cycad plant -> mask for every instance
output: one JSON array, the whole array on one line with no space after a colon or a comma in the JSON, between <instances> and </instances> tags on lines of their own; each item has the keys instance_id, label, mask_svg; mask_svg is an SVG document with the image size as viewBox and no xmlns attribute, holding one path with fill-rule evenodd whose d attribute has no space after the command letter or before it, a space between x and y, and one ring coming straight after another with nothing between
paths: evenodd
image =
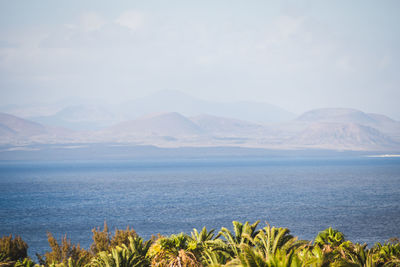
<instances>
[{"instance_id":1,"label":"cycad plant","mask_svg":"<svg viewBox=\"0 0 400 267\"><path fill-rule=\"evenodd\" d=\"M345 241L345 239L344 234L339 231L330 227L323 231L319 232L317 236L314 241L314 244L321 245L327 245L334 246L332 247L338 246Z\"/></svg>"},{"instance_id":2,"label":"cycad plant","mask_svg":"<svg viewBox=\"0 0 400 267\"><path fill-rule=\"evenodd\" d=\"M319 267L337 266L356 267L400 267L400 244L397 238L383 244L377 243L370 249L364 244L353 243L345 240L344 235L339 231L329 228L319 233L314 241L299 241L291 235L289 229L267 226L258 230L258 221L252 224L233 222L233 231L223 227L216 237L213 230L208 231L205 227L200 231L193 229L191 236L183 233L166 237L160 235L146 242L130 228L116 231L115 238L111 239L106 225L104 231L95 230L94 245L89 253L78 245L73 245L64 235L60 244L49 232L48 239L51 250L39 258L39 265L34 263L26 254L27 245L21 240L13 241L11 236L0 239L0 267L134 267L196 267L208 266L217 267L240 266L245 267ZM23 259L16 255L26 255ZM114 239L114 246L110 245Z\"/></svg>"},{"instance_id":3,"label":"cycad plant","mask_svg":"<svg viewBox=\"0 0 400 267\"><path fill-rule=\"evenodd\" d=\"M137 236L136 237L128 236L129 243L129 247L124 244L111 249L111 252L105 251L100 251L97 255L87 266L110 267L129 267L127 266L136 267L134 266L146 267L150 266L150 258L148 254L149 249L151 245L151 240L144 242L143 243L143 239Z\"/></svg>"},{"instance_id":4,"label":"cycad plant","mask_svg":"<svg viewBox=\"0 0 400 267\"><path fill-rule=\"evenodd\" d=\"M242 266L302 266L302 262L296 254L294 250L305 242L298 242L296 238L291 235L289 229L272 227L267 222L267 226L260 230L254 238L248 237L251 242L241 244L240 247L241 252L238 256Z\"/></svg>"},{"instance_id":5,"label":"cycad plant","mask_svg":"<svg viewBox=\"0 0 400 267\"><path fill-rule=\"evenodd\" d=\"M362 244L364 245L358 244L359 243L354 244L349 241L346 241L340 245L338 249L340 250L343 257L346 261L357 266L370 267L374 267L378 266L378 259L377 255L374 255L371 250L367 248L367 244Z\"/></svg>"},{"instance_id":6,"label":"cycad plant","mask_svg":"<svg viewBox=\"0 0 400 267\"><path fill-rule=\"evenodd\" d=\"M204 226L200 232L196 229L194 229L191 233L191 244L192 242L196 243L196 250L203 256L205 256L204 252L207 251L211 252L215 248L219 248L221 244L217 241L220 239L216 239L214 233L215 229L211 229L209 232Z\"/></svg>"},{"instance_id":7,"label":"cycad plant","mask_svg":"<svg viewBox=\"0 0 400 267\"><path fill-rule=\"evenodd\" d=\"M400 266L400 243L386 243L382 245L381 243L376 243L374 247L370 250L373 250L375 255L376 255L377 261L378 263L383 264L384 262L384 266Z\"/></svg>"},{"instance_id":8,"label":"cycad plant","mask_svg":"<svg viewBox=\"0 0 400 267\"><path fill-rule=\"evenodd\" d=\"M252 247L246 244L242 244L242 251L238 257L240 261L240 266L247 267L299 267L304 266L302 262L294 251L294 250L287 251L283 249L277 249L272 253L265 255L264 251L263 251L258 248Z\"/></svg>"},{"instance_id":9,"label":"cycad plant","mask_svg":"<svg viewBox=\"0 0 400 267\"><path fill-rule=\"evenodd\" d=\"M193 230L191 233L191 238L197 242L198 243L204 243L208 241L214 240L214 233L215 229L212 229L209 231L208 232L206 227L203 227L201 231L199 233L197 229L193 229Z\"/></svg>"},{"instance_id":10,"label":"cycad plant","mask_svg":"<svg viewBox=\"0 0 400 267\"><path fill-rule=\"evenodd\" d=\"M97 255L87 266L100 267L137 267L148 266L144 260L144 259L136 255L127 247L123 243L122 247L118 246L112 249L111 248L111 253L104 251L99 252Z\"/></svg>"},{"instance_id":11,"label":"cycad plant","mask_svg":"<svg viewBox=\"0 0 400 267\"><path fill-rule=\"evenodd\" d=\"M227 263L230 262L232 263L232 259L233 259L231 255L223 250L214 250L209 248L209 249L204 250L202 254L202 261L204 266L213 267L217 267L226 266Z\"/></svg>"},{"instance_id":12,"label":"cycad plant","mask_svg":"<svg viewBox=\"0 0 400 267\"><path fill-rule=\"evenodd\" d=\"M222 227L218 235L224 237L228 246L229 250L228 252L233 256L237 256L240 252L239 246L242 244L247 244L254 245L252 242L259 231L256 229L260 221L256 221L255 223L251 224L249 222L241 223L233 220L233 232L226 228Z\"/></svg>"},{"instance_id":13,"label":"cycad plant","mask_svg":"<svg viewBox=\"0 0 400 267\"><path fill-rule=\"evenodd\" d=\"M309 245L299 249L297 249L296 253L298 257L303 264L304 266L315 267L329 267L331 262L332 264L335 260L335 255L332 248L329 245L322 247L318 245L312 246L314 245L309 244Z\"/></svg>"},{"instance_id":14,"label":"cycad plant","mask_svg":"<svg viewBox=\"0 0 400 267\"><path fill-rule=\"evenodd\" d=\"M292 236L289 229L285 228L281 228L271 227L267 222L267 226L262 229L256 236L253 240L254 245L263 251L266 256L275 254L278 249L282 251L289 251L293 249L303 243L297 241L297 238Z\"/></svg>"},{"instance_id":15,"label":"cycad plant","mask_svg":"<svg viewBox=\"0 0 400 267\"><path fill-rule=\"evenodd\" d=\"M34 267L35 265L35 263L29 258L25 258L25 259L17 261L14 266L15 267Z\"/></svg>"},{"instance_id":16,"label":"cycad plant","mask_svg":"<svg viewBox=\"0 0 400 267\"><path fill-rule=\"evenodd\" d=\"M199 253L199 249L196 242L187 235L182 233L177 235L172 235L169 237L162 237L155 241L155 242L151 247L149 251L150 256L152 256L152 266L186 267L197 266L202 266Z\"/></svg>"},{"instance_id":17,"label":"cycad plant","mask_svg":"<svg viewBox=\"0 0 400 267\"><path fill-rule=\"evenodd\" d=\"M150 240L144 242L142 238L137 236L134 238L130 236L128 239L129 239L129 244L128 248L140 261L143 267L148 266L150 266L151 261L149 253L148 253L150 248L152 244L152 241Z\"/></svg>"}]
</instances>

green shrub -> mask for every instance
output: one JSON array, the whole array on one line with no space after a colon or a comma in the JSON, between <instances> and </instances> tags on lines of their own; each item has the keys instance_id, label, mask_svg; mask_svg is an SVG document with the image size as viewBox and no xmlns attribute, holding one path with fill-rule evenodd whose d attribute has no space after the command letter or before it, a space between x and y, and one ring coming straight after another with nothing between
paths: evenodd
<instances>
[{"instance_id":1,"label":"green shrub","mask_svg":"<svg viewBox=\"0 0 400 267\"><path fill-rule=\"evenodd\" d=\"M22 240L20 236L16 236L13 240L12 234L8 236L3 236L0 240L0 262L13 261L23 260L23 259L27 257L27 255L28 245Z\"/></svg>"},{"instance_id":2,"label":"green shrub","mask_svg":"<svg viewBox=\"0 0 400 267\"><path fill-rule=\"evenodd\" d=\"M29 258L25 258L24 260L20 260L15 263L14 267L34 267L35 265L35 263Z\"/></svg>"},{"instance_id":3,"label":"green shrub","mask_svg":"<svg viewBox=\"0 0 400 267\"><path fill-rule=\"evenodd\" d=\"M127 246L129 246L130 242L129 237L135 238L137 235L136 231L132 229L131 230L129 226L124 230L120 230L116 229L115 232L114 236L112 238L110 243L113 248L117 246L121 246L123 244Z\"/></svg>"},{"instance_id":4,"label":"green shrub","mask_svg":"<svg viewBox=\"0 0 400 267\"><path fill-rule=\"evenodd\" d=\"M101 231L99 227L92 229L93 235L93 242L90 248L91 252L96 255L98 253L102 251L106 251L110 252L112 248L123 245L129 246L130 242L129 237L133 238L137 237L136 231L132 229L128 226L125 230L116 229L114 236L112 236L105 221L103 230Z\"/></svg>"},{"instance_id":5,"label":"green shrub","mask_svg":"<svg viewBox=\"0 0 400 267\"><path fill-rule=\"evenodd\" d=\"M66 264L70 261L74 262L78 262L83 265L89 262L92 256L89 252L82 248L81 248L79 244L75 245L76 244L71 244L71 241L67 239L66 234L62 239L60 245L50 232L48 235L48 242L50 246L51 250L50 252L46 252L43 256L37 254L38 260L39 258L39 263L47 266L54 263L61 263Z\"/></svg>"},{"instance_id":6,"label":"green shrub","mask_svg":"<svg viewBox=\"0 0 400 267\"><path fill-rule=\"evenodd\" d=\"M102 231L98 228L93 229L93 243L89 252L78 245L72 245L65 235L59 244L50 232L48 234L48 240L51 250L42 256L38 256L40 266L27 257L27 245L20 238L4 237L0 239L0 267L98 267L148 267L152 266L187 267L208 266L212 267L233 266L251 267L256 266L275 267L314 266L349 266L377 267L384 266L393 267L400 266L400 243L398 239L394 238L384 244L376 243L372 248L368 248L366 244L353 243L346 240L342 233L332 228L319 232L314 241L299 241L289 233L289 229L267 226L258 230L258 221L253 224L247 223L233 222L233 231L223 227L217 236L205 228L200 232L194 229L191 236L183 233L169 236L154 236L146 242L132 229L128 227L124 230L116 230L113 237L109 231L106 222Z\"/></svg>"}]
</instances>

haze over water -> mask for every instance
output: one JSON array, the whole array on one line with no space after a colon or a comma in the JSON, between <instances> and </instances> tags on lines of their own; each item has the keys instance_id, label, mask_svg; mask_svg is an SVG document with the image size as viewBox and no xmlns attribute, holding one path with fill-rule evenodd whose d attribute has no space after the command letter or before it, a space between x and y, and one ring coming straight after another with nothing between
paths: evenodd
<instances>
[{"instance_id":1,"label":"haze over water","mask_svg":"<svg viewBox=\"0 0 400 267\"><path fill-rule=\"evenodd\" d=\"M65 234L75 243L89 249L93 229L107 222L111 230L132 227L146 239L157 233L168 235L203 227L212 228L231 227L233 220L269 222L273 226L288 227L294 236L311 240L321 231L331 226L343 232L350 241L372 244L400 236L400 158L392 158L393 154L400 154L400 15L400 0L375 1L253 1L231 0L209 1L152 0L142 1L121 0L116 3L104 0L66 1L22 1L0 1L0 235L21 235L30 247L30 257L48 250L46 231L52 232L58 240ZM390 154L388 158L365 157L375 154Z\"/></svg>"},{"instance_id":2,"label":"haze over water","mask_svg":"<svg viewBox=\"0 0 400 267\"><path fill-rule=\"evenodd\" d=\"M384 114L399 121L400 79L398 73L399 68L400 22L398 1L314 1L257 1L247 2L238 0L204 1L120 1L116 3L100 0L58 2L44 0L40 1L0 1L0 106L37 103L53 103L51 107L34 108L28 116L37 116L38 108L43 113L53 112L57 106L80 102L96 104L117 103L139 98L166 89L174 89L210 101L255 101L273 104L298 115L312 109L326 107L342 107L359 109L367 112Z\"/></svg>"},{"instance_id":3,"label":"haze over water","mask_svg":"<svg viewBox=\"0 0 400 267\"><path fill-rule=\"evenodd\" d=\"M382 242L394 236L400 236L400 158L368 158L355 157L346 159L330 158L247 158L181 159L137 161L27 162L1 162L0 168L0 235L19 234L30 246L29 254L49 250L46 238L46 231L52 232L58 240L65 233L74 242L88 248L91 242L91 228L102 226L105 220L113 231L114 227L123 228L129 225L145 238L157 233L166 234L189 232L194 228L206 226L210 228L231 227L232 220L245 221L261 220L261 227L266 220L273 226L288 227L294 235L310 240L320 231L331 226L343 231L348 239L358 242L366 242L371 245L378 241Z\"/></svg>"}]
</instances>

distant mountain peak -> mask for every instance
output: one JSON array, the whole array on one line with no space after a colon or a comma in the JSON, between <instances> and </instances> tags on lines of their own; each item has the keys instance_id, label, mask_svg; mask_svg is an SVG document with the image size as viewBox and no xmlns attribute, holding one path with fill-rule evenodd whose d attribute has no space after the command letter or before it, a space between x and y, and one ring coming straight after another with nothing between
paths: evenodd
<instances>
[{"instance_id":1,"label":"distant mountain peak","mask_svg":"<svg viewBox=\"0 0 400 267\"><path fill-rule=\"evenodd\" d=\"M339 122L354 123L371 126L377 122L375 118L359 110L348 108L319 108L321 109L316 109L306 112L299 116L296 120L306 122Z\"/></svg>"},{"instance_id":2,"label":"distant mountain peak","mask_svg":"<svg viewBox=\"0 0 400 267\"><path fill-rule=\"evenodd\" d=\"M283 149L311 148L341 150L400 150L400 123L378 114L368 114L352 109L324 109L307 113L308 120L297 120L280 124L266 125L227 117L204 114L196 116L187 117L177 112L162 112L154 113L135 119L121 122L105 129L92 132L69 132L62 129L56 129L0 112L0 144L19 144L39 143L43 144L62 143L90 143L94 142L103 143L123 143L139 145L149 145L175 147L184 146L236 146Z\"/></svg>"},{"instance_id":3,"label":"distant mountain peak","mask_svg":"<svg viewBox=\"0 0 400 267\"><path fill-rule=\"evenodd\" d=\"M154 96L161 97L167 96L170 97L179 97L192 98L196 98L179 90L173 89L163 89L165 90L160 90L153 93L148 97L156 97Z\"/></svg>"},{"instance_id":4,"label":"distant mountain peak","mask_svg":"<svg viewBox=\"0 0 400 267\"><path fill-rule=\"evenodd\" d=\"M332 149L350 149L361 150L376 149L381 147L391 148L399 145L390 138L381 133L380 131L374 128L353 123L316 122L312 124L297 136L294 138L295 143L302 144L305 146L316 147L326 147Z\"/></svg>"},{"instance_id":5,"label":"distant mountain peak","mask_svg":"<svg viewBox=\"0 0 400 267\"><path fill-rule=\"evenodd\" d=\"M137 120L143 120L155 118L169 118L167 117L174 118L183 118L187 119L183 115L177 112L171 111L173 112L169 112L165 111L166 112L157 112L148 114L138 118Z\"/></svg>"},{"instance_id":6,"label":"distant mountain peak","mask_svg":"<svg viewBox=\"0 0 400 267\"><path fill-rule=\"evenodd\" d=\"M4 126L21 136L30 136L35 135L42 134L46 133L46 129L43 125L24 119L17 117L16 116L4 113L0 113L0 122L3 126L3 130L5 129Z\"/></svg>"},{"instance_id":7,"label":"distant mountain peak","mask_svg":"<svg viewBox=\"0 0 400 267\"><path fill-rule=\"evenodd\" d=\"M134 120L131 120L119 123L105 130L105 131L116 135L121 134L144 137L149 136L188 136L201 134L202 130L194 123L190 120L184 116L176 112L162 112L160 113L155 113L144 116Z\"/></svg>"},{"instance_id":8,"label":"distant mountain peak","mask_svg":"<svg viewBox=\"0 0 400 267\"><path fill-rule=\"evenodd\" d=\"M366 114L362 112L362 111L350 108L319 108L317 109L309 110L298 117L297 120L318 120L335 117L338 116L344 116L354 114L361 114L359 113Z\"/></svg>"},{"instance_id":9,"label":"distant mountain peak","mask_svg":"<svg viewBox=\"0 0 400 267\"><path fill-rule=\"evenodd\" d=\"M122 113L128 118L133 119L150 113L168 111L175 111L186 116L194 116L200 114L211 114L215 116L233 118L255 122L264 122L262 123L288 121L293 119L295 115L279 107L268 103L244 101L234 102L225 102L209 101L195 97L177 90L162 90L145 97L124 103L120 108Z\"/></svg>"}]
</instances>

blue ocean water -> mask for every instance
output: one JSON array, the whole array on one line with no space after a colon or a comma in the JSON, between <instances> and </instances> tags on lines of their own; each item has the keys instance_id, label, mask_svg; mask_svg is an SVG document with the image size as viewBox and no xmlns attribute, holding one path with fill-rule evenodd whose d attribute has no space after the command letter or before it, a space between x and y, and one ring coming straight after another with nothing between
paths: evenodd
<instances>
[{"instance_id":1,"label":"blue ocean water","mask_svg":"<svg viewBox=\"0 0 400 267\"><path fill-rule=\"evenodd\" d=\"M105 220L111 229L133 227L141 236L148 238L155 233L168 234L186 232L205 226L219 230L223 226L230 228L232 220L249 221L261 220L261 227L266 221L275 226L288 227L294 235L310 240L320 231L331 226L345 233L346 237L353 241L371 244L384 241L391 237L400 237L400 159L392 158L261 158L179 159L144 161L17 162L0 162L0 235L19 234L30 245L29 254L42 253L49 249L45 232L50 231L58 240L65 234L75 243L80 243L84 248L91 245L92 228L103 225Z\"/></svg>"}]
</instances>

